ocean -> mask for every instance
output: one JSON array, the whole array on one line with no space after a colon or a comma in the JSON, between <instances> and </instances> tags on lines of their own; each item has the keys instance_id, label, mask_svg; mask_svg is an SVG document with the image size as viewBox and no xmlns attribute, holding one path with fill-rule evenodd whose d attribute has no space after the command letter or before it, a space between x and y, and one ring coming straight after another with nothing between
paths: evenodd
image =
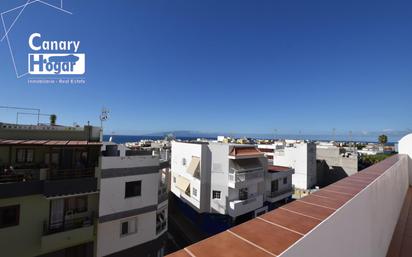
<instances>
[{"instance_id":1,"label":"ocean","mask_svg":"<svg viewBox=\"0 0 412 257\"><path fill-rule=\"evenodd\" d=\"M138 135L134 136L130 135L104 135L103 138L104 141L108 141L110 137L112 137L112 141L116 143L122 144L128 142L137 142L141 140L160 140L165 138L162 136L146 136ZM346 141L350 140L348 136L338 135L333 139L331 135L280 135L277 137L284 139L292 139L311 140L330 141L328 140ZM358 142L377 142L377 136L371 136L365 135L363 136L353 136L351 140ZM402 136L389 136L388 145L392 145L399 140ZM177 139L184 140L196 140L198 137L177 137ZM217 137L205 138L208 139L215 140Z\"/></svg>"}]
</instances>

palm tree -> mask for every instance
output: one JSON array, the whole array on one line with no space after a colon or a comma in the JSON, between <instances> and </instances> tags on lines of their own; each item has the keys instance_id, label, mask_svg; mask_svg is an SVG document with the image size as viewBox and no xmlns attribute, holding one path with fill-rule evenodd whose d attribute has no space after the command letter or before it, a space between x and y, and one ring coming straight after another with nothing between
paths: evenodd
<instances>
[{"instance_id":1,"label":"palm tree","mask_svg":"<svg viewBox=\"0 0 412 257\"><path fill-rule=\"evenodd\" d=\"M382 134L383 135L379 135L378 139L379 143L383 146L387 143L388 139L388 137L386 135Z\"/></svg>"},{"instance_id":2,"label":"palm tree","mask_svg":"<svg viewBox=\"0 0 412 257\"><path fill-rule=\"evenodd\" d=\"M50 124L52 125L56 125L57 116L55 114L51 114L53 115L50 115Z\"/></svg>"}]
</instances>

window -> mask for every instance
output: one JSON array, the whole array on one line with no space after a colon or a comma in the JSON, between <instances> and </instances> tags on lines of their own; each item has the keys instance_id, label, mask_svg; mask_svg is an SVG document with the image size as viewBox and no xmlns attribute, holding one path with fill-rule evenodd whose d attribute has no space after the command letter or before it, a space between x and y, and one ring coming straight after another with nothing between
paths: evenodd
<instances>
[{"instance_id":1,"label":"window","mask_svg":"<svg viewBox=\"0 0 412 257\"><path fill-rule=\"evenodd\" d=\"M32 149L17 149L16 156L16 162L19 163L30 163L34 161L34 150Z\"/></svg>"},{"instance_id":2,"label":"window","mask_svg":"<svg viewBox=\"0 0 412 257\"><path fill-rule=\"evenodd\" d=\"M15 206L10 206L0 207L0 228L15 226L19 224L19 222L20 206L18 205L13 205Z\"/></svg>"},{"instance_id":3,"label":"window","mask_svg":"<svg viewBox=\"0 0 412 257\"><path fill-rule=\"evenodd\" d=\"M283 184L287 184L288 182L287 177L283 178Z\"/></svg>"},{"instance_id":4,"label":"window","mask_svg":"<svg viewBox=\"0 0 412 257\"><path fill-rule=\"evenodd\" d=\"M121 225L121 236L124 236L136 233L137 231L137 219L135 218L130 220L122 222Z\"/></svg>"},{"instance_id":5,"label":"window","mask_svg":"<svg viewBox=\"0 0 412 257\"><path fill-rule=\"evenodd\" d=\"M271 181L271 192L275 192L279 190L278 189L279 185L278 180L275 180Z\"/></svg>"},{"instance_id":6,"label":"window","mask_svg":"<svg viewBox=\"0 0 412 257\"><path fill-rule=\"evenodd\" d=\"M65 201L65 214L67 215L68 213L72 214L77 213L87 212L87 204L88 200L87 196L79 196L81 197L76 197L66 198Z\"/></svg>"},{"instance_id":7,"label":"window","mask_svg":"<svg viewBox=\"0 0 412 257\"><path fill-rule=\"evenodd\" d=\"M193 188L193 192L192 190L193 196L197 196L197 189L195 188Z\"/></svg>"},{"instance_id":8,"label":"window","mask_svg":"<svg viewBox=\"0 0 412 257\"><path fill-rule=\"evenodd\" d=\"M212 193L212 199L220 199L221 197L221 191L217 191L213 190Z\"/></svg>"},{"instance_id":9,"label":"window","mask_svg":"<svg viewBox=\"0 0 412 257\"><path fill-rule=\"evenodd\" d=\"M176 177L174 175L173 180L173 182L176 183Z\"/></svg>"},{"instance_id":10,"label":"window","mask_svg":"<svg viewBox=\"0 0 412 257\"><path fill-rule=\"evenodd\" d=\"M185 166L186 166L186 159L184 158L182 158L182 165Z\"/></svg>"},{"instance_id":11,"label":"window","mask_svg":"<svg viewBox=\"0 0 412 257\"><path fill-rule=\"evenodd\" d=\"M239 200L246 200L248 197L248 189L246 188L242 188L240 189L239 190Z\"/></svg>"},{"instance_id":12,"label":"window","mask_svg":"<svg viewBox=\"0 0 412 257\"><path fill-rule=\"evenodd\" d=\"M137 196L141 196L141 181L134 181L130 182L126 182L125 189L125 198L133 197Z\"/></svg>"}]
</instances>

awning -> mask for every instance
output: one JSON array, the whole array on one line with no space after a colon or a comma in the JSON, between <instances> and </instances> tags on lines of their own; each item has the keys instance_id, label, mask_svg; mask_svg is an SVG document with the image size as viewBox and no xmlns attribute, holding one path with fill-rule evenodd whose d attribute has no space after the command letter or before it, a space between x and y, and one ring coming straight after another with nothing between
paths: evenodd
<instances>
[{"instance_id":1,"label":"awning","mask_svg":"<svg viewBox=\"0 0 412 257\"><path fill-rule=\"evenodd\" d=\"M195 156L192 156L192 159L187 170L187 172L193 176L194 176L194 173L195 175L197 169L198 169L200 162L200 158Z\"/></svg>"},{"instance_id":2,"label":"awning","mask_svg":"<svg viewBox=\"0 0 412 257\"><path fill-rule=\"evenodd\" d=\"M187 179L181 176L178 176L176 182L176 187L180 189L181 191L185 192L189 189L190 185L190 181Z\"/></svg>"}]
</instances>

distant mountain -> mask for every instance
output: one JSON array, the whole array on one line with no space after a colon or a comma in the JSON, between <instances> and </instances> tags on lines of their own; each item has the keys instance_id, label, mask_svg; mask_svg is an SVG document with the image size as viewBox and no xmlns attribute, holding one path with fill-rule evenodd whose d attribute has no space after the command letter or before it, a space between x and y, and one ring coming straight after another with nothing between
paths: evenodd
<instances>
[{"instance_id":1,"label":"distant mountain","mask_svg":"<svg viewBox=\"0 0 412 257\"><path fill-rule=\"evenodd\" d=\"M181 130L177 131L171 131L157 132L143 135L151 137L149 136L161 137L165 136L169 134L173 134L175 137L180 138L184 137L193 138L216 138L216 137L221 134L213 133L211 133L195 131L184 130Z\"/></svg>"}]
</instances>

